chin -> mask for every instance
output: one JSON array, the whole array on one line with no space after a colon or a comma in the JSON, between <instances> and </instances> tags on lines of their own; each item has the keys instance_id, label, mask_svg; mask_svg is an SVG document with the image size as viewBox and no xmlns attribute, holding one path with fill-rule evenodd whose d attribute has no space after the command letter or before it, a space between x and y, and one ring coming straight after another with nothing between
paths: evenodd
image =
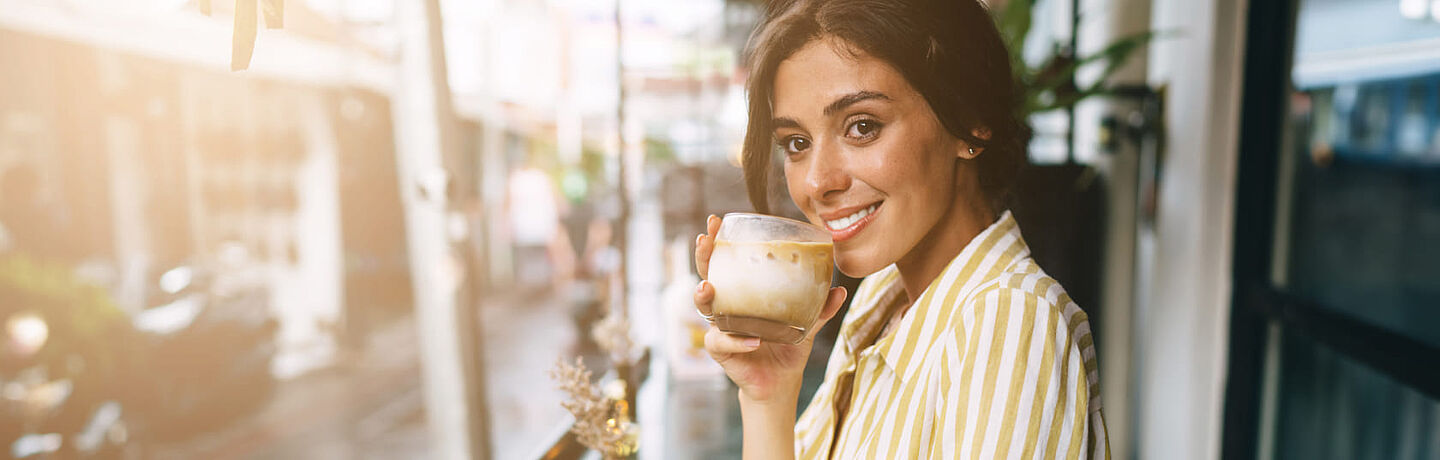
<instances>
[{"instance_id":1,"label":"chin","mask_svg":"<svg viewBox=\"0 0 1440 460\"><path fill-rule=\"evenodd\" d=\"M890 264L882 263L870 254L857 253L853 250L849 251L843 251L837 250L836 255L836 265L839 271L849 277L854 278L862 278L870 275L884 268Z\"/></svg>"}]
</instances>

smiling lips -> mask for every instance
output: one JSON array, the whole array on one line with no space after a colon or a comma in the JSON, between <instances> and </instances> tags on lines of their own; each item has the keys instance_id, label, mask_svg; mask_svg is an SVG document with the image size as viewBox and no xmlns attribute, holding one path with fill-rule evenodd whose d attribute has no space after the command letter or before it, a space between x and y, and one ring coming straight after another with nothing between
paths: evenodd
<instances>
[{"instance_id":1,"label":"smiling lips","mask_svg":"<svg viewBox=\"0 0 1440 460\"><path fill-rule=\"evenodd\" d=\"M882 202L877 202L839 216L829 214L821 216L826 226L832 232L832 240L837 243L851 238L857 234L873 220Z\"/></svg>"}]
</instances>

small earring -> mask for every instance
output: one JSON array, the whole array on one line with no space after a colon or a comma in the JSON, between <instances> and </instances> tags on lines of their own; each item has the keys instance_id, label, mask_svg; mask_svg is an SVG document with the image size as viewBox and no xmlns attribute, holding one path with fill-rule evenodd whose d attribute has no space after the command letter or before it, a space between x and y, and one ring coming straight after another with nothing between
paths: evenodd
<instances>
[{"instance_id":1,"label":"small earring","mask_svg":"<svg viewBox=\"0 0 1440 460\"><path fill-rule=\"evenodd\" d=\"M968 148L970 156L974 156L975 154L975 150L972 146Z\"/></svg>"}]
</instances>

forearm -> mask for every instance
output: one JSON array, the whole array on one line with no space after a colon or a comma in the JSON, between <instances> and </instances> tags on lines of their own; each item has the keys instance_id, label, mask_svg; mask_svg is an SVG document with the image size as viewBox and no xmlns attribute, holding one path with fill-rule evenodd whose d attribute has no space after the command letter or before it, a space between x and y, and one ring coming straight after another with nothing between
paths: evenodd
<instances>
[{"instance_id":1,"label":"forearm","mask_svg":"<svg viewBox=\"0 0 1440 460\"><path fill-rule=\"evenodd\" d=\"M746 460L788 460L794 458L794 431L796 419L795 415L798 392L794 396L777 398L779 400L756 401L749 398L741 391L739 397L742 419L742 458Z\"/></svg>"}]
</instances>

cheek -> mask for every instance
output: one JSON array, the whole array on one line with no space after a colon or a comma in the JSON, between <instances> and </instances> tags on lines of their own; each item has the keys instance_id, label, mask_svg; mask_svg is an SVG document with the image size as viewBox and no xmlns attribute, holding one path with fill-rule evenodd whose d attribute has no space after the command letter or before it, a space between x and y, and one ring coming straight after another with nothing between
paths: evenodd
<instances>
[{"instance_id":1,"label":"cheek","mask_svg":"<svg viewBox=\"0 0 1440 460\"><path fill-rule=\"evenodd\" d=\"M866 178L869 183L892 195L911 195L930 196L949 187L952 177L953 162L947 161L945 155L934 146L923 142L896 142L877 149L876 154L870 155L865 170L869 172Z\"/></svg>"}]
</instances>

